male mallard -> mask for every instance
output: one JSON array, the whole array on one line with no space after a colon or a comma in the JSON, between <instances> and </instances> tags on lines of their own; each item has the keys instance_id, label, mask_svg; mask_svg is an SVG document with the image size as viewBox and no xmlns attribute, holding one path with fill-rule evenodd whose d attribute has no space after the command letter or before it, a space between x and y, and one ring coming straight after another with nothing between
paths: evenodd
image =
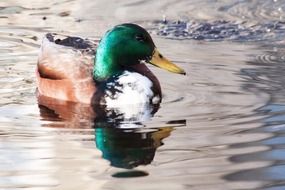
<instances>
[{"instance_id":1,"label":"male mallard","mask_svg":"<svg viewBox=\"0 0 285 190\"><path fill-rule=\"evenodd\" d=\"M152 72L148 69L144 63L149 63L172 72L181 74L185 74L184 70L175 65L162 56L156 48L152 39L146 30L139 26L134 24L121 24L108 31L101 40L98 45L95 41L85 40L75 37L65 37L62 39L54 39L58 37L54 34L47 34L43 40L37 66L37 75L38 95L66 101L84 103L93 105L98 104L111 106L115 106L123 104L139 104L143 103L158 104L161 100L161 90L159 82Z\"/></svg>"}]
</instances>

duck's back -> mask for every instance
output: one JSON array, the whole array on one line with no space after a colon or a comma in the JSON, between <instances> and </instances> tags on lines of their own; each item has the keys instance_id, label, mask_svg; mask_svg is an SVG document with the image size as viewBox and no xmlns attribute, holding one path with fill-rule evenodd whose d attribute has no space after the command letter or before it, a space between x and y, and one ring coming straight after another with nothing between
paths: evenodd
<instances>
[{"instance_id":1,"label":"duck's back","mask_svg":"<svg viewBox=\"0 0 285 190\"><path fill-rule=\"evenodd\" d=\"M89 104L95 91L96 91L95 84L92 77L93 62L95 53L96 45L95 41L80 39L82 38L62 36L54 34L47 34L43 39L38 59L38 64L36 72L37 73L38 93L39 95L68 101L85 103Z\"/></svg>"}]
</instances>

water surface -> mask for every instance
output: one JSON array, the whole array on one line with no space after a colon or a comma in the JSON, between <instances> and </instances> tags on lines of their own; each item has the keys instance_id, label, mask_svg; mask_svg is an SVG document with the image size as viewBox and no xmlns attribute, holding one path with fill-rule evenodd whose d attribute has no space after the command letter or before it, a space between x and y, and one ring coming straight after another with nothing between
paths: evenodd
<instances>
[{"instance_id":1,"label":"water surface","mask_svg":"<svg viewBox=\"0 0 285 190\"><path fill-rule=\"evenodd\" d=\"M85 0L37 1L4 0L0 2L0 170L0 189L134 189L264 189L277 190L285 188L285 169L284 134L285 130L284 67L284 14L285 5L283 0L254 0L250 1L230 0L202 0L132 1L109 1L107 6L105 1L92 2ZM56 111L38 105L36 96L35 69L41 39L46 32L55 32L98 39L113 25L123 22L135 22L147 28L151 33L157 46L164 55L186 70L187 76L178 76L150 66L160 80L163 91L163 100L157 112L147 121L136 123L120 123L90 118L88 107L73 105L53 107Z\"/></svg>"}]
</instances>

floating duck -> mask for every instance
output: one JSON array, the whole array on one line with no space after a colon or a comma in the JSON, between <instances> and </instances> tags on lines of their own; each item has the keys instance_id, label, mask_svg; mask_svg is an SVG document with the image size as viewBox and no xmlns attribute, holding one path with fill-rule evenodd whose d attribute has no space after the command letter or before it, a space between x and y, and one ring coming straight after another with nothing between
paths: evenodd
<instances>
[{"instance_id":1,"label":"floating duck","mask_svg":"<svg viewBox=\"0 0 285 190\"><path fill-rule=\"evenodd\" d=\"M44 37L38 59L38 62L36 71L37 79L38 95L69 102L82 103L92 105L105 105L115 107L124 104L159 104L161 101L161 88L158 80L152 72L144 65L148 63L175 73L181 74L185 74L185 71L169 61L157 50L151 37L145 29L135 24L128 23L119 25L108 31L99 42L81 38L65 36L49 33Z\"/></svg>"}]
</instances>

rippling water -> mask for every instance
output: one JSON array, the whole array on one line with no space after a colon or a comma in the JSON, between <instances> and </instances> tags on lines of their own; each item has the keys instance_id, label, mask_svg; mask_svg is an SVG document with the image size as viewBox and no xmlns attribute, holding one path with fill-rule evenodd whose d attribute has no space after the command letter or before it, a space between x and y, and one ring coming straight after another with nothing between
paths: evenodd
<instances>
[{"instance_id":1,"label":"rippling water","mask_svg":"<svg viewBox=\"0 0 285 190\"><path fill-rule=\"evenodd\" d=\"M20 0L5 0L0 2L0 184L0 189L134 189L259 189L278 190L285 189L285 97L284 58L285 44L283 39L285 32L285 0L254 0L250 1L232 0L203 0L131 1L109 1L107 6L105 1L69 0L52 1ZM161 82L164 97L161 106L151 119L140 123L119 123L95 119L90 116L91 108L76 104L39 106L35 94L35 67L42 36L49 31L82 36L97 39L110 27L121 22L134 22L142 25L150 31L159 49L168 57L186 70L187 76L179 76L151 67Z\"/></svg>"}]
</instances>

